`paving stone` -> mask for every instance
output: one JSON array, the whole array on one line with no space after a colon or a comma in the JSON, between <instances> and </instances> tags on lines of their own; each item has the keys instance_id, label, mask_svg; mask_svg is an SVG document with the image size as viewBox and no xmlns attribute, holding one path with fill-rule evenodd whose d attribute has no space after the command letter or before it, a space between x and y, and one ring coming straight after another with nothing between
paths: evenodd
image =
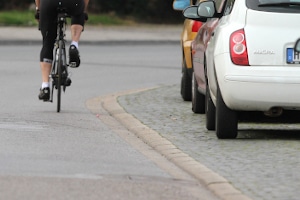
<instances>
[{"instance_id":1,"label":"paving stone","mask_svg":"<svg viewBox=\"0 0 300 200\"><path fill-rule=\"evenodd\" d=\"M163 86L155 89L119 97L118 100L121 106L129 113L133 115L143 123L160 134L175 145L179 149L199 162L228 180L236 188L249 197L256 200L295 200L299 199L300 193L300 174L299 170L300 164L300 124L276 124L240 123L239 126L238 138L231 140L220 140L216 138L215 132L206 130L205 125L205 115L198 114L194 114L191 109L191 102L184 102L180 95L180 85L173 85L169 86ZM238 195L234 198L238 199Z\"/></svg>"}]
</instances>

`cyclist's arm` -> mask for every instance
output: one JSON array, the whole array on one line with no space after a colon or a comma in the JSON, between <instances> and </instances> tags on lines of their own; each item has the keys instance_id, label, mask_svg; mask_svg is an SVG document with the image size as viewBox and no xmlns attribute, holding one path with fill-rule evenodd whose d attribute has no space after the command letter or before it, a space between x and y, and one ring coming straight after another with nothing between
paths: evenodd
<instances>
[{"instance_id":1,"label":"cyclist's arm","mask_svg":"<svg viewBox=\"0 0 300 200\"><path fill-rule=\"evenodd\" d=\"M40 7L40 0L35 0L36 8L37 9L41 8Z\"/></svg>"},{"instance_id":2,"label":"cyclist's arm","mask_svg":"<svg viewBox=\"0 0 300 200\"><path fill-rule=\"evenodd\" d=\"M84 0L85 5L85 9L84 12L87 13L88 6L89 2L89 0ZM41 0L37 0L35 1L39 1Z\"/></svg>"}]
</instances>

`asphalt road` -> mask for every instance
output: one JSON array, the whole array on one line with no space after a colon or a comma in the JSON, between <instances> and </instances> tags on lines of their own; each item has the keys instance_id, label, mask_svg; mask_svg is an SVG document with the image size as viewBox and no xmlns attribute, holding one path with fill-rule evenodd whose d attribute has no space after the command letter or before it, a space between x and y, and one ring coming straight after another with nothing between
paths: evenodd
<instances>
[{"instance_id":1,"label":"asphalt road","mask_svg":"<svg viewBox=\"0 0 300 200\"><path fill-rule=\"evenodd\" d=\"M46 103L38 100L38 95L41 79L38 60L39 56L40 46L17 45L7 46L0 46L0 71L2 85L0 89L1 98L0 103L1 110L0 119L0 199L218 199L197 180L155 151L126 129L99 105L90 102L95 98L127 90L173 84L178 81L180 74L176 65L179 61L179 50L178 45L96 45L92 46L82 45L80 48L82 60L82 67L72 70L72 84L62 96L62 108L61 113L56 113L56 103Z\"/></svg>"}]
</instances>

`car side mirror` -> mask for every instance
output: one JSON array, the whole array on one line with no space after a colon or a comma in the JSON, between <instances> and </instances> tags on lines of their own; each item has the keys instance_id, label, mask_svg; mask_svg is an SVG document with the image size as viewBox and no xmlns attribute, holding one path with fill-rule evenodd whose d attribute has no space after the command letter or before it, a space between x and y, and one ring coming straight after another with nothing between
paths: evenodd
<instances>
[{"instance_id":1,"label":"car side mirror","mask_svg":"<svg viewBox=\"0 0 300 200\"><path fill-rule=\"evenodd\" d=\"M191 5L191 1L189 0L174 0L173 3L173 9L176 10L181 11L185 9L186 8Z\"/></svg>"},{"instance_id":2,"label":"car side mirror","mask_svg":"<svg viewBox=\"0 0 300 200\"><path fill-rule=\"evenodd\" d=\"M300 39L298 39L295 44L294 49L296 52L300 52Z\"/></svg>"},{"instance_id":3,"label":"car side mirror","mask_svg":"<svg viewBox=\"0 0 300 200\"><path fill-rule=\"evenodd\" d=\"M183 14L184 17L190 19L195 20L199 19L198 10L198 6L189 6L191 7L186 7L188 8L184 9Z\"/></svg>"},{"instance_id":4,"label":"car side mirror","mask_svg":"<svg viewBox=\"0 0 300 200\"><path fill-rule=\"evenodd\" d=\"M204 1L206 2L202 2L197 6L191 6L186 8L183 12L184 17L190 19L203 22L206 22L208 18L218 17L216 14L216 9L214 1Z\"/></svg>"},{"instance_id":5,"label":"car side mirror","mask_svg":"<svg viewBox=\"0 0 300 200\"><path fill-rule=\"evenodd\" d=\"M207 18L211 18L215 16L216 11L215 2L213 1L204 1L206 2L202 2L199 4L197 12L198 12L198 16Z\"/></svg>"}]
</instances>

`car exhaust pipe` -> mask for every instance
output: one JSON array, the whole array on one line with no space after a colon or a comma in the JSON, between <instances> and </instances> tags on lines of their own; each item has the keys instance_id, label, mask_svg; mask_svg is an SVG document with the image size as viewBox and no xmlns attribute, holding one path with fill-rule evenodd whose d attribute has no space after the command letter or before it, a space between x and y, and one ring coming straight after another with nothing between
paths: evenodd
<instances>
[{"instance_id":1,"label":"car exhaust pipe","mask_svg":"<svg viewBox=\"0 0 300 200\"><path fill-rule=\"evenodd\" d=\"M264 115L270 117L277 117L281 116L283 112L283 108L279 107L274 107L269 110L265 112L264 111Z\"/></svg>"}]
</instances>

